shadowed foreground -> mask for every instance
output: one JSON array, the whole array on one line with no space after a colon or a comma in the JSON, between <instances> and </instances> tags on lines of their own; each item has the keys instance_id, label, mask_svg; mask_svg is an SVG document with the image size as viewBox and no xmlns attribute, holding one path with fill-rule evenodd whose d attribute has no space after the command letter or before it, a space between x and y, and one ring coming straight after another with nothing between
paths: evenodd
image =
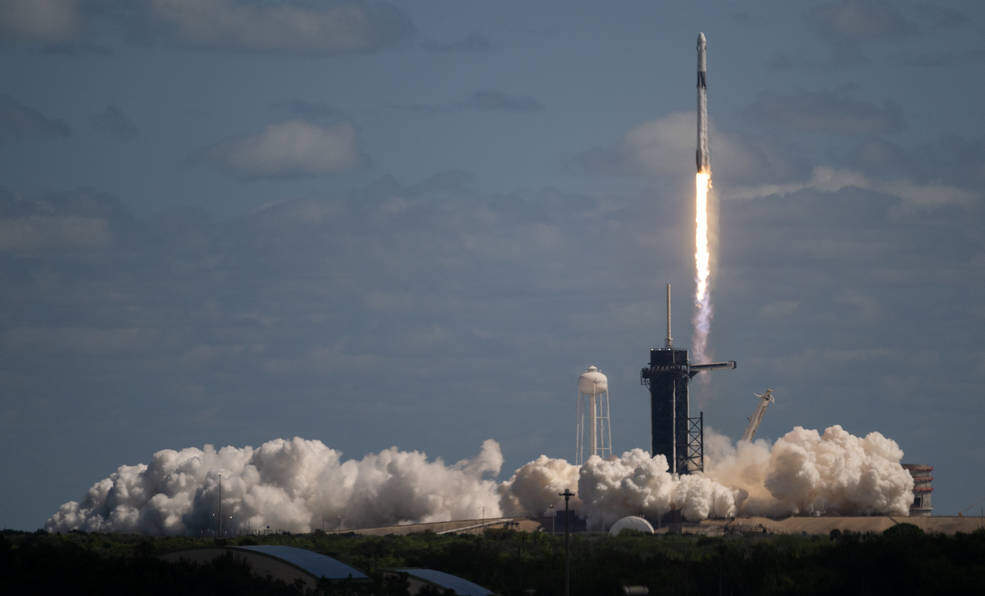
<instances>
[{"instance_id":1,"label":"shadowed foreground","mask_svg":"<svg viewBox=\"0 0 985 596\"><path fill-rule=\"evenodd\" d=\"M647 585L652 593L737 594L850 594L985 593L985 530L951 536L927 534L914 525L901 524L881 533L859 534L834 531L828 536L738 535L724 537L627 535L614 538L602 535L576 535L572 537L572 590L574 594L616 594L623 585ZM0 539L0 592L11 594L51 592L234 594L304 594L300 587L250 575L249 569L230 556L206 565L164 562L158 555L178 550L216 545L213 539L75 533L58 535L5 531ZM317 593L407 593L400 582L384 583L382 571L393 567L427 567L458 575L502 594L519 594L530 588L541 594L561 593L564 543L560 536L489 529L484 535L438 535L427 533L398 536L329 535L325 534L250 536L223 541L223 545L284 544L328 554L368 574L372 581L365 585L320 583Z\"/></svg>"}]
</instances>

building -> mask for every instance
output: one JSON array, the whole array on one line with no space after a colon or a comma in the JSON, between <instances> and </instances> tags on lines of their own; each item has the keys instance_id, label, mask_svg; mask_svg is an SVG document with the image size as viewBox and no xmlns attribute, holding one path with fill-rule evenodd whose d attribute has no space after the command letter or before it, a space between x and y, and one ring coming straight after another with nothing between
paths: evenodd
<instances>
[{"instance_id":1,"label":"building","mask_svg":"<svg viewBox=\"0 0 985 596\"><path fill-rule=\"evenodd\" d=\"M487 589L463 578L432 569L408 568L392 569L387 573L394 574L403 574L407 576L408 584L408 592L412 595L417 594L429 587L437 588L439 592L450 591L457 595L468 596L485 596L494 594Z\"/></svg>"},{"instance_id":2,"label":"building","mask_svg":"<svg viewBox=\"0 0 985 596\"><path fill-rule=\"evenodd\" d=\"M933 467L928 465L916 464L907 464L905 463L901 465L910 473L914 481L914 498L910 510L910 516L930 516L933 510L932 503L932 493Z\"/></svg>"},{"instance_id":3,"label":"building","mask_svg":"<svg viewBox=\"0 0 985 596\"><path fill-rule=\"evenodd\" d=\"M369 578L361 572L335 559L310 550L280 545L244 546L217 547L183 550L162 555L162 559L172 561L185 560L201 564L230 553L245 561L255 575L262 577L269 576L291 585L300 580L306 589L317 590L319 581L326 580L333 582L340 581L369 582Z\"/></svg>"}]
</instances>

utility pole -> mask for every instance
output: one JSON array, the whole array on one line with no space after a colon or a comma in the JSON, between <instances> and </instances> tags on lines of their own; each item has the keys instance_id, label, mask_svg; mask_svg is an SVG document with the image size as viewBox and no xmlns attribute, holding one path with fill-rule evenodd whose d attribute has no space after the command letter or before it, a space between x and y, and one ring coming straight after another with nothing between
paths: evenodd
<instances>
[{"instance_id":1,"label":"utility pole","mask_svg":"<svg viewBox=\"0 0 985 596\"><path fill-rule=\"evenodd\" d=\"M218 511L217 518L217 538L221 538L222 532L222 494L221 471L218 475L218 503L217 507Z\"/></svg>"},{"instance_id":2,"label":"utility pole","mask_svg":"<svg viewBox=\"0 0 985 596\"><path fill-rule=\"evenodd\" d=\"M565 514L564 527L565 535L564 539L565 557L565 581L564 592L565 596L570 596L570 557L569 544L570 524L569 499L576 494L567 489L558 495L564 497L565 503Z\"/></svg>"}]
</instances>

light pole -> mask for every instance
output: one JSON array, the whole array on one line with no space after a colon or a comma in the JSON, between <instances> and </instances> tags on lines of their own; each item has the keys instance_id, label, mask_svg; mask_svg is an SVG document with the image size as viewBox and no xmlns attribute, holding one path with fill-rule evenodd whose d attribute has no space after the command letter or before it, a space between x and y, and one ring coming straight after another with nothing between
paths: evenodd
<instances>
[{"instance_id":1,"label":"light pole","mask_svg":"<svg viewBox=\"0 0 985 596\"><path fill-rule=\"evenodd\" d=\"M218 475L218 487L217 520L217 532L216 537L221 539L222 533L222 491L221 472L216 475Z\"/></svg>"},{"instance_id":2,"label":"light pole","mask_svg":"<svg viewBox=\"0 0 985 596\"><path fill-rule=\"evenodd\" d=\"M570 572L569 529L570 525L569 502L569 498L576 495L567 488L558 495L564 497L565 503L565 510L564 525L565 535L564 539L565 555L565 587L564 592L565 596L570 596Z\"/></svg>"},{"instance_id":3,"label":"light pole","mask_svg":"<svg viewBox=\"0 0 985 596\"><path fill-rule=\"evenodd\" d=\"M556 516L554 511L555 507L553 503L549 505L550 514L552 521L552 536L556 535Z\"/></svg>"}]
</instances>

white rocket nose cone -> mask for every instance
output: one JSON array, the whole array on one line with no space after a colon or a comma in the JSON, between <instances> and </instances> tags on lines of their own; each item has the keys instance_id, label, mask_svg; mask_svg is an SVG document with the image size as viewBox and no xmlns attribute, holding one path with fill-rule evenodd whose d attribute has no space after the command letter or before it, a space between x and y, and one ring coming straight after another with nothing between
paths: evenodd
<instances>
[{"instance_id":1,"label":"white rocket nose cone","mask_svg":"<svg viewBox=\"0 0 985 596\"><path fill-rule=\"evenodd\" d=\"M706 40L705 36L703 32L700 32L698 36L697 42L699 46L703 46L706 45Z\"/></svg>"}]
</instances>

